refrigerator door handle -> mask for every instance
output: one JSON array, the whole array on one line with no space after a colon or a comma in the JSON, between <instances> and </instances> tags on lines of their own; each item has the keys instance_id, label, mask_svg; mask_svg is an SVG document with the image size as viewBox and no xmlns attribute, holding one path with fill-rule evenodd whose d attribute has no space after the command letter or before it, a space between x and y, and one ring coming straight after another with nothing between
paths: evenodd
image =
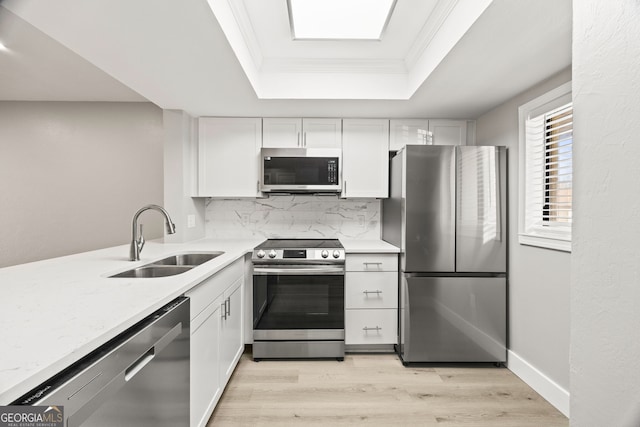
<instances>
[{"instance_id":1,"label":"refrigerator door handle","mask_svg":"<svg viewBox=\"0 0 640 427\"><path fill-rule=\"evenodd\" d=\"M493 152L495 161L494 167L495 181L495 189L496 201L495 205L496 213L496 228L495 233L494 240L498 241L502 240L501 236L502 226L501 209L502 209L500 196L501 192L501 186L500 159L499 150L494 148Z\"/></svg>"}]
</instances>

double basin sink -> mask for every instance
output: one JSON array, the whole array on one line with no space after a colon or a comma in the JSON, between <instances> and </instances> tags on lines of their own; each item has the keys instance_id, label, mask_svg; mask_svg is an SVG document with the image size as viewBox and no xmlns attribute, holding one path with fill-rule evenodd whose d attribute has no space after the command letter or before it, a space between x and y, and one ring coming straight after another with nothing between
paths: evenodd
<instances>
[{"instance_id":1,"label":"double basin sink","mask_svg":"<svg viewBox=\"0 0 640 427\"><path fill-rule=\"evenodd\" d=\"M172 276L186 272L194 268L223 254L224 252L217 252L195 253L183 253L171 256L113 275L109 276L111 278L154 278Z\"/></svg>"}]
</instances>

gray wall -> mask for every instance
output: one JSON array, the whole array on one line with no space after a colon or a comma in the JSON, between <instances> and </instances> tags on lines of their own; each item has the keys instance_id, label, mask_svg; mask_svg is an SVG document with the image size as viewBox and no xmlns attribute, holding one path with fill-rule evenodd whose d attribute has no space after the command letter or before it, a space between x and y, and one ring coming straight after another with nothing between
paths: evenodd
<instances>
[{"instance_id":1,"label":"gray wall","mask_svg":"<svg viewBox=\"0 0 640 427\"><path fill-rule=\"evenodd\" d=\"M130 241L132 215L143 205L149 203L163 204L163 143L162 110L149 103L25 102L0 102L0 267L123 244ZM145 213L141 218L147 228L144 236L151 238L162 236L162 220L153 213Z\"/></svg>"},{"instance_id":2,"label":"gray wall","mask_svg":"<svg viewBox=\"0 0 640 427\"><path fill-rule=\"evenodd\" d=\"M518 107L571 79L571 70L567 69L552 78L533 87L477 119L477 145L503 145L509 147L509 234L509 350L563 388L569 391L569 351L570 329L569 300L570 296L570 265L571 257L569 253L522 245L518 244L518 163L519 159L518 138Z\"/></svg>"},{"instance_id":3,"label":"gray wall","mask_svg":"<svg viewBox=\"0 0 640 427\"><path fill-rule=\"evenodd\" d=\"M640 204L640 81L638 74L640 67L640 3L636 0L620 0L612 2L593 0L573 1L574 15L573 80L575 144L574 149L574 235L571 276L571 425L582 427L617 426L627 427L640 425Z\"/></svg>"}]
</instances>

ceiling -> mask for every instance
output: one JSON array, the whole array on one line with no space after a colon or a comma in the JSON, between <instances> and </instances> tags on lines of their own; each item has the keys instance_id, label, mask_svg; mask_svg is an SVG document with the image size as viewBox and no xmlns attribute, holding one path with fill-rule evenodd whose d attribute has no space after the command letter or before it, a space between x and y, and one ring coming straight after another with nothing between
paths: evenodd
<instances>
[{"instance_id":1,"label":"ceiling","mask_svg":"<svg viewBox=\"0 0 640 427\"><path fill-rule=\"evenodd\" d=\"M291 41L285 0L192 0L180 3L167 0L59 0L50 3L37 0L3 0L0 7L0 40L9 50L0 52L0 100L125 101L150 101L162 108L183 110L195 116L420 117L475 118L535 84L571 65L571 0L398 0L383 41Z\"/></svg>"}]
</instances>

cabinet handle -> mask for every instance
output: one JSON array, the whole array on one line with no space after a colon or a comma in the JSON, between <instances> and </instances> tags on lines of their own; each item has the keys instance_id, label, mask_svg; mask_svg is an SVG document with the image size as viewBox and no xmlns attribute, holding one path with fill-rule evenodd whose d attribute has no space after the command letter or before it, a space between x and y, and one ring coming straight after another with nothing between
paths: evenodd
<instances>
[{"instance_id":1,"label":"cabinet handle","mask_svg":"<svg viewBox=\"0 0 640 427\"><path fill-rule=\"evenodd\" d=\"M344 183L344 187L343 191L344 197L347 197L347 182L345 179Z\"/></svg>"},{"instance_id":2,"label":"cabinet handle","mask_svg":"<svg viewBox=\"0 0 640 427\"><path fill-rule=\"evenodd\" d=\"M378 332L382 330L383 329L378 326L371 328L373 327L366 327L366 325L363 329L363 331L367 332L370 331L374 331Z\"/></svg>"},{"instance_id":3,"label":"cabinet handle","mask_svg":"<svg viewBox=\"0 0 640 427\"><path fill-rule=\"evenodd\" d=\"M260 190L260 182L258 179L257 184L257 191L259 194Z\"/></svg>"},{"instance_id":4,"label":"cabinet handle","mask_svg":"<svg viewBox=\"0 0 640 427\"><path fill-rule=\"evenodd\" d=\"M304 134L303 146L306 147L307 143L307 137L306 139L307 134L305 131Z\"/></svg>"},{"instance_id":5,"label":"cabinet handle","mask_svg":"<svg viewBox=\"0 0 640 427\"><path fill-rule=\"evenodd\" d=\"M230 297L228 297L225 302L226 312L226 316L230 317L231 316L230 307Z\"/></svg>"},{"instance_id":6,"label":"cabinet handle","mask_svg":"<svg viewBox=\"0 0 640 427\"><path fill-rule=\"evenodd\" d=\"M371 291L366 290L362 292L367 296L371 293L372 294L377 294L377 296L381 296L379 295L383 292L379 290Z\"/></svg>"},{"instance_id":7,"label":"cabinet handle","mask_svg":"<svg viewBox=\"0 0 640 427\"><path fill-rule=\"evenodd\" d=\"M298 132L297 135L297 145L300 146L301 146L300 137L300 132Z\"/></svg>"},{"instance_id":8,"label":"cabinet handle","mask_svg":"<svg viewBox=\"0 0 640 427\"><path fill-rule=\"evenodd\" d=\"M365 269L369 269L369 265L370 267L372 265L377 267L377 269L381 269L383 263L381 262L363 262L364 267Z\"/></svg>"},{"instance_id":9,"label":"cabinet handle","mask_svg":"<svg viewBox=\"0 0 640 427\"><path fill-rule=\"evenodd\" d=\"M221 313L222 311L221 318L224 320L228 319L227 318L226 303L226 299L221 305Z\"/></svg>"}]
</instances>

